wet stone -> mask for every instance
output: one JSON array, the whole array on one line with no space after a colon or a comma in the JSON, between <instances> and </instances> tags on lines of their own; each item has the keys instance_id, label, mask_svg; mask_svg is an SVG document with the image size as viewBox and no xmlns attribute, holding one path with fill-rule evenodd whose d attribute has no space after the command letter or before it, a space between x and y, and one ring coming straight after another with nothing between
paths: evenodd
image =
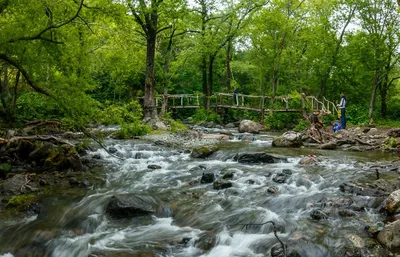
<instances>
[{"instance_id":1,"label":"wet stone","mask_svg":"<svg viewBox=\"0 0 400 257\"><path fill-rule=\"evenodd\" d=\"M219 190L229 188L233 186L231 181L223 180L218 180L213 183L213 187L215 190Z\"/></svg>"},{"instance_id":2,"label":"wet stone","mask_svg":"<svg viewBox=\"0 0 400 257\"><path fill-rule=\"evenodd\" d=\"M340 215L338 216L345 217L351 217L356 216L356 213L350 210L344 209L340 210L339 210L338 214Z\"/></svg>"},{"instance_id":3,"label":"wet stone","mask_svg":"<svg viewBox=\"0 0 400 257\"><path fill-rule=\"evenodd\" d=\"M152 164L151 164L147 166L148 169L152 169L153 170L157 169L161 169L162 167L158 165Z\"/></svg>"},{"instance_id":4,"label":"wet stone","mask_svg":"<svg viewBox=\"0 0 400 257\"><path fill-rule=\"evenodd\" d=\"M207 169L207 167L203 165L199 165L199 166L194 167L189 170L189 172L202 171Z\"/></svg>"},{"instance_id":5,"label":"wet stone","mask_svg":"<svg viewBox=\"0 0 400 257\"><path fill-rule=\"evenodd\" d=\"M203 174L200 181L202 184L209 183L213 183L215 181L215 177L214 173L203 173Z\"/></svg>"},{"instance_id":6,"label":"wet stone","mask_svg":"<svg viewBox=\"0 0 400 257\"><path fill-rule=\"evenodd\" d=\"M110 153L115 153L119 151L114 147L109 147L108 150Z\"/></svg>"},{"instance_id":7,"label":"wet stone","mask_svg":"<svg viewBox=\"0 0 400 257\"><path fill-rule=\"evenodd\" d=\"M276 174L276 176L272 179L274 182L279 183L281 184L286 182L290 176L290 175L282 173L278 173L280 174Z\"/></svg>"},{"instance_id":8,"label":"wet stone","mask_svg":"<svg viewBox=\"0 0 400 257\"><path fill-rule=\"evenodd\" d=\"M95 156L94 154L92 158L95 159L101 159L101 155L99 154L95 154Z\"/></svg>"},{"instance_id":9,"label":"wet stone","mask_svg":"<svg viewBox=\"0 0 400 257\"><path fill-rule=\"evenodd\" d=\"M328 217L328 215L320 210L316 210L314 211L310 214L310 217L315 220L327 219Z\"/></svg>"},{"instance_id":10,"label":"wet stone","mask_svg":"<svg viewBox=\"0 0 400 257\"><path fill-rule=\"evenodd\" d=\"M279 189L277 187L273 186L271 188L270 186L267 190L268 193L275 194L279 193Z\"/></svg>"}]
</instances>

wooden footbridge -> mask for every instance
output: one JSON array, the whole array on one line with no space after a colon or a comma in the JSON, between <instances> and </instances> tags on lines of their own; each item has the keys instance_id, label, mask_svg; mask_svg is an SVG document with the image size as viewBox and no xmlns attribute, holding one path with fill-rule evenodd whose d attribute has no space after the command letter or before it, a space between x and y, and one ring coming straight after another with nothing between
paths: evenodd
<instances>
[{"instance_id":1,"label":"wooden footbridge","mask_svg":"<svg viewBox=\"0 0 400 257\"><path fill-rule=\"evenodd\" d=\"M318 100L315 96L307 96L302 93L301 98L294 98L288 95L286 96L259 96L239 94L236 95L236 102L232 93L216 93L209 97L210 101L210 107L213 109L221 109L221 108L255 111L260 114L278 112L295 112L314 111L319 110L323 113L336 115L338 110L335 104L324 97L322 100ZM167 109L179 109L200 108L204 106L205 96L200 94L170 94L164 96L156 97L156 104L157 108L161 108L164 103Z\"/></svg>"}]
</instances>

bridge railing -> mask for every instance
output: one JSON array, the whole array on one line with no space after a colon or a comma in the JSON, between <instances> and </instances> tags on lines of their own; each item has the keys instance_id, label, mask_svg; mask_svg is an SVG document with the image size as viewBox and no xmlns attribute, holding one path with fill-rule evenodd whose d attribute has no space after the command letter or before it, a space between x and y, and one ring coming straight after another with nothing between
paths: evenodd
<instances>
[{"instance_id":1,"label":"bridge railing","mask_svg":"<svg viewBox=\"0 0 400 257\"><path fill-rule=\"evenodd\" d=\"M330 114L337 115L338 111L337 106L332 102L323 97L322 101L318 100L316 97L312 96L306 96L306 98L308 105L307 107L312 108L310 109L314 111L316 110L320 110L321 112Z\"/></svg>"},{"instance_id":2,"label":"bridge railing","mask_svg":"<svg viewBox=\"0 0 400 257\"><path fill-rule=\"evenodd\" d=\"M324 97L321 101L315 97L302 95L304 101L299 101L299 99L288 96L258 96L241 94L237 94L238 103L236 106L234 99L234 95L231 93L226 93L218 92L213 94L210 98L211 107L217 107L249 110L260 111L300 111L304 108L308 109L311 111L320 110L325 113L337 114L338 110L335 104ZM199 108L203 106L205 98L203 94L169 94L165 96L156 96L156 106L160 108L165 100L168 108L173 108L177 109L182 108Z\"/></svg>"}]
</instances>

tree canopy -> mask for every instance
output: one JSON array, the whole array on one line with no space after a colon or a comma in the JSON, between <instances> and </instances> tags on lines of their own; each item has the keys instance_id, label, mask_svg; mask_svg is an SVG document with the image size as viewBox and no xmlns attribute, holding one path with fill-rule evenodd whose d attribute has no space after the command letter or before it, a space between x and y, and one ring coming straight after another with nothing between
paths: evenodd
<instances>
[{"instance_id":1,"label":"tree canopy","mask_svg":"<svg viewBox=\"0 0 400 257\"><path fill-rule=\"evenodd\" d=\"M43 0L0 0L0 107L1 119L12 122L21 119L64 118L73 123L82 124L95 120L101 110L112 104L126 104L135 99L142 103L144 120L157 119L156 97L177 93L202 93L206 98L204 108L210 108L210 98L214 92L230 92L237 86L241 93L257 95L275 96L297 92L338 101L340 93L345 93L348 99L349 117L354 124L380 119L396 119L400 116L399 92L400 64L400 15L396 1L388 0L317 0L313 1L297 0L243 0L219 1L197 0L190 1L154 0L67 0L63 1Z\"/></svg>"}]
</instances>

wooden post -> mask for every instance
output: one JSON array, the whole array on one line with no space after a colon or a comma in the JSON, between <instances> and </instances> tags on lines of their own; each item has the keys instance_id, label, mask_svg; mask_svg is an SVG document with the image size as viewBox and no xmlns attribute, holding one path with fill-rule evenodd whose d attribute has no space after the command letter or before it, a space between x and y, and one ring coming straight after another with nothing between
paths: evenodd
<instances>
[{"instance_id":1,"label":"wooden post","mask_svg":"<svg viewBox=\"0 0 400 257\"><path fill-rule=\"evenodd\" d=\"M306 108L306 97L304 93L302 93L301 96L302 104L301 109L302 107L302 111L303 117L307 118L305 117L307 117Z\"/></svg>"}]
</instances>

